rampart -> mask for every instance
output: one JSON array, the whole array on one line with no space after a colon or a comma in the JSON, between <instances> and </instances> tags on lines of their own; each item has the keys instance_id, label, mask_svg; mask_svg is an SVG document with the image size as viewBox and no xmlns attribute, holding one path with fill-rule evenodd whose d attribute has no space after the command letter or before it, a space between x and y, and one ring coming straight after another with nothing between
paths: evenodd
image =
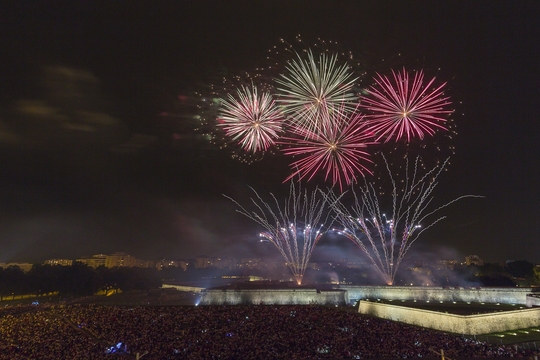
<instances>
[{"instance_id":1,"label":"rampart","mask_svg":"<svg viewBox=\"0 0 540 360\"><path fill-rule=\"evenodd\" d=\"M162 284L161 288L171 288L175 289L179 291L188 292L199 293L205 289L201 287L188 286L169 284Z\"/></svg>"},{"instance_id":2,"label":"rampart","mask_svg":"<svg viewBox=\"0 0 540 360\"><path fill-rule=\"evenodd\" d=\"M540 326L540 308L535 308L485 314L478 314L466 316L405 307L368 301L360 301L359 312L365 314L381 318L423 327L459 334L477 335Z\"/></svg>"},{"instance_id":3,"label":"rampart","mask_svg":"<svg viewBox=\"0 0 540 360\"><path fill-rule=\"evenodd\" d=\"M527 297L526 302L526 306L529 307L540 307L540 294L528 294Z\"/></svg>"},{"instance_id":4,"label":"rampart","mask_svg":"<svg viewBox=\"0 0 540 360\"><path fill-rule=\"evenodd\" d=\"M410 300L427 301L441 301L445 302L449 301L462 302L516 304L527 305L527 295L532 292L533 288L496 288L492 287L472 288L453 288L445 289L440 287L390 286L350 286L340 285L339 289L347 290L350 301L355 302L362 299Z\"/></svg>"},{"instance_id":5,"label":"rampart","mask_svg":"<svg viewBox=\"0 0 540 360\"><path fill-rule=\"evenodd\" d=\"M302 289L206 289L201 292L202 296L199 305L254 305L265 304L288 305L294 304L301 305L315 304L324 305L345 305L349 303L346 290L329 290L307 289Z\"/></svg>"}]
</instances>

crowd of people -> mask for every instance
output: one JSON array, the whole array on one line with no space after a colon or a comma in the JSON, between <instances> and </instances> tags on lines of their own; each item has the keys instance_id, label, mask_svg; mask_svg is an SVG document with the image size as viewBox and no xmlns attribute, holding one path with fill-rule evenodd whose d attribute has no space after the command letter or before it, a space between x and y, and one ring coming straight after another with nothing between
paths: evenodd
<instances>
[{"instance_id":1,"label":"crowd of people","mask_svg":"<svg viewBox=\"0 0 540 360\"><path fill-rule=\"evenodd\" d=\"M144 306L130 307L89 305L82 305L5 307L0 310L0 359L99 359L124 358L161 359L355 359L439 357L441 349L448 358L515 357L533 358L537 354L532 350L524 350L513 346L493 345L459 336L366 316L351 310L313 305L307 306L277 306L271 305L249 306Z\"/></svg>"}]
</instances>

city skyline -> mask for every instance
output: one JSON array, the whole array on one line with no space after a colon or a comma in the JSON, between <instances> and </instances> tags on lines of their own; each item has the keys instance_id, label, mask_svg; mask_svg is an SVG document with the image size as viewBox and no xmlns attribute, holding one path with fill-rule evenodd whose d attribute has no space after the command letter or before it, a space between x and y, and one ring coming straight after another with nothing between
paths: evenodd
<instances>
[{"instance_id":1,"label":"city skyline","mask_svg":"<svg viewBox=\"0 0 540 360\"><path fill-rule=\"evenodd\" d=\"M205 255L199 255L188 258L159 258L155 259L137 258L125 252L115 252L110 254L98 253L90 255L82 255L72 258L49 258L39 262L32 263L23 261L19 262L0 263L0 267L5 267L13 265L24 265L27 270L34 264L70 266L75 262L80 262L92 267L97 267L101 266L110 267L120 266L137 267L155 267L159 269L166 267L180 267L186 270L190 264L197 268L213 267L222 268L233 268L243 264L256 263L269 264L281 264L286 267L287 261L281 257L276 257L266 258L264 256L258 257L209 256ZM516 260L508 259L505 261L497 263L486 263L482 260L482 256L475 254L471 254L465 256L460 259L456 258L438 258L434 257L429 259L416 258L413 262L408 263L405 269L418 266L425 265L444 264L449 265L454 264L482 266L486 264L495 265L501 265L516 261L522 261L531 262L525 259ZM359 267L369 268L374 266L368 259L363 259L355 256L351 258L344 257L337 259L330 258L310 260L307 267L313 267L317 264L334 264L345 265L349 267ZM540 264L531 263L537 268Z\"/></svg>"},{"instance_id":2,"label":"city skyline","mask_svg":"<svg viewBox=\"0 0 540 360\"><path fill-rule=\"evenodd\" d=\"M60 2L50 5L21 1L10 4L0 28L4 51L0 56L0 160L0 262L31 261L129 249L136 258L192 258L202 253L238 257L280 256L276 250L259 240L260 227L241 217L223 194L243 202L249 198L249 185L261 193L286 194L289 163L282 157L269 154L251 165L232 159L229 152L206 140L197 129L197 95L219 80L257 67L281 38L292 43L299 33L308 42L333 41L354 54L363 70L371 74L407 68L424 69L427 78L435 77L447 83L457 134L452 141L455 151L437 189L435 200L441 204L466 193L485 197L459 202L444 210L446 218L424 234L410 251L410 257L448 256L455 259L478 253L487 263L521 259L540 264L538 227L540 190L536 185L540 163L537 141L536 100L540 94L539 46L540 26L535 19L540 9L533 0L516 4L480 1L473 4L410 2L343 1L339 3L302 1L253 4L234 1L223 3L206 2L169 4L138 1L112 4ZM344 253L361 259L361 251L344 238L330 233L321 239L313 255L341 258Z\"/></svg>"}]
</instances>

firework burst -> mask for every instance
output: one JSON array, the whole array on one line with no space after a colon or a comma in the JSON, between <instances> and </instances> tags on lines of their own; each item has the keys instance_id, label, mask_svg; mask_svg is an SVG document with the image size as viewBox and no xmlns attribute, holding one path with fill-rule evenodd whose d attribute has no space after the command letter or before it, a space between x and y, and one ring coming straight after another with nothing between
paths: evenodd
<instances>
[{"instance_id":1,"label":"firework burst","mask_svg":"<svg viewBox=\"0 0 540 360\"><path fill-rule=\"evenodd\" d=\"M442 172L448 160L440 166L433 168L422 175L420 171L418 157L410 170L408 158L406 166L407 170L402 181L397 182L386 160L383 156L393 189L389 198L392 208L392 213L388 218L381 210L381 204L385 199L379 196L375 184L365 181L364 185L359 187L358 191L353 188L352 192L354 199L352 206L345 206L341 196L330 193L330 205L337 215L336 221L342 225L343 229L338 231L358 246L369 259L388 285L392 285L398 269L408 250L423 232L445 218L445 216L432 219L437 212L461 199L469 197L480 197L475 195L465 195L452 200L441 206L434 208L430 206L433 199L433 192L438 183L437 179Z\"/></svg>"},{"instance_id":2,"label":"firework burst","mask_svg":"<svg viewBox=\"0 0 540 360\"><path fill-rule=\"evenodd\" d=\"M273 194L271 194L272 202L265 202L257 192L252 189L255 195L251 200L256 210L249 211L232 198L225 196L238 206L238 212L259 224L265 229L260 235L274 245L284 258L298 285L300 285L313 251L316 245L325 232L321 219L326 216L323 222L327 221L328 213L327 201L328 197L317 189L311 193L306 190L296 189L291 181L289 196L282 205Z\"/></svg>"},{"instance_id":3,"label":"firework burst","mask_svg":"<svg viewBox=\"0 0 540 360\"><path fill-rule=\"evenodd\" d=\"M296 137L284 137L279 142L289 146L281 150L287 155L301 157L290 165L294 172L285 181L298 177L300 181L307 177L309 181L318 173L324 173L325 181L331 180L333 185L338 184L342 189L344 185L352 184L359 175L370 174L369 166L372 162L369 154L366 150L370 144L374 144L371 133L366 130L364 118L361 114L355 111L347 113L342 106L338 111L333 108L327 108L319 114L320 118L319 124L315 130L306 129L300 126L293 127L291 131Z\"/></svg>"},{"instance_id":4,"label":"firework burst","mask_svg":"<svg viewBox=\"0 0 540 360\"><path fill-rule=\"evenodd\" d=\"M310 130L317 126L317 121L321 112L326 112L328 108L340 105L346 109L355 107L358 99L353 90L356 79L351 72L348 64L339 65L337 54L322 53L318 56L314 55L312 50L306 50L307 58L303 58L300 54L296 53L296 58L287 63L285 72L276 79L278 94L277 102L293 125L303 127Z\"/></svg>"},{"instance_id":5,"label":"firework burst","mask_svg":"<svg viewBox=\"0 0 540 360\"><path fill-rule=\"evenodd\" d=\"M416 71L411 81L409 73L404 68L402 72L392 72L393 79L379 74L375 78L375 84L368 89L368 95L362 99L362 106L369 112L368 119L370 123L370 128L377 136L378 141L382 139L387 142L392 139L410 142L412 138L424 139L425 136L431 136L438 130L447 130L446 123L446 116L454 112L448 108L451 103L448 97L444 95L445 83L433 88L436 78L424 83L424 71Z\"/></svg>"},{"instance_id":6,"label":"firework burst","mask_svg":"<svg viewBox=\"0 0 540 360\"><path fill-rule=\"evenodd\" d=\"M272 146L282 130L282 124L283 116L276 106L274 101L269 93L265 92L258 93L257 87L252 84L251 86L242 86L237 89L236 96L229 94L228 99L221 99L221 108L218 114L218 126L224 129L227 137L238 143L245 151L254 153L265 150Z\"/></svg>"}]
</instances>

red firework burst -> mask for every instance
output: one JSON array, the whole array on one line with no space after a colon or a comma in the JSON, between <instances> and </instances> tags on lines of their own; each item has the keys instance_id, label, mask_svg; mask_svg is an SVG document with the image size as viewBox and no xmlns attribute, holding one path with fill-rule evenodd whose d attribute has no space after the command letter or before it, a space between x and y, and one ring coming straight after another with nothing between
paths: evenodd
<instances>
[{"instance_id":1,"label":"red firework burst","mask_svg":"<svg viewBox=\"0 0 540 360\"><path fill-rule=\"evenodd\" d=\"M409 74L404 67L402 72L396 72L392 71L393 79L379 74L375 78L375 84L368 89L368 96L362 99L362 107L369 111L367 117L369 124L369 128L376 136L377 141L384 139L384 143L392 139L410 142L412 138L424 139L426 135L431 136L438 130L447 130L446 123L446 117L454 111L447 107L451 105L448 97L443 94L446 83L433 88L436 78L432 79L428 82L424 82L424 71L416 71L411 82Z\"/></svg>"},{"instance_id":2,"label":"red firework burst","mask_svg":"<svg viewBox=\"0 0 540 360\"><path fill-rule=\"evenodd\" d=\"M319 172L325 172L325 181L331 178L333 185L339 184L340 189L354 182L358 175L372 174L368 167L372 162L366 149L370 144L374 144L372 133L366 128L364 116L357 112L345 112L343 106L339 110L331 107L318 115L322 117L317 122L319 126L315 129L296 126L290 129L294 137L284 137L280 143L288 145L283 150L284 154L301 157L289 165L294 171L284 182L296 177L300 180L306 177L310 180Z\"/></svg>"}]
</instances>

